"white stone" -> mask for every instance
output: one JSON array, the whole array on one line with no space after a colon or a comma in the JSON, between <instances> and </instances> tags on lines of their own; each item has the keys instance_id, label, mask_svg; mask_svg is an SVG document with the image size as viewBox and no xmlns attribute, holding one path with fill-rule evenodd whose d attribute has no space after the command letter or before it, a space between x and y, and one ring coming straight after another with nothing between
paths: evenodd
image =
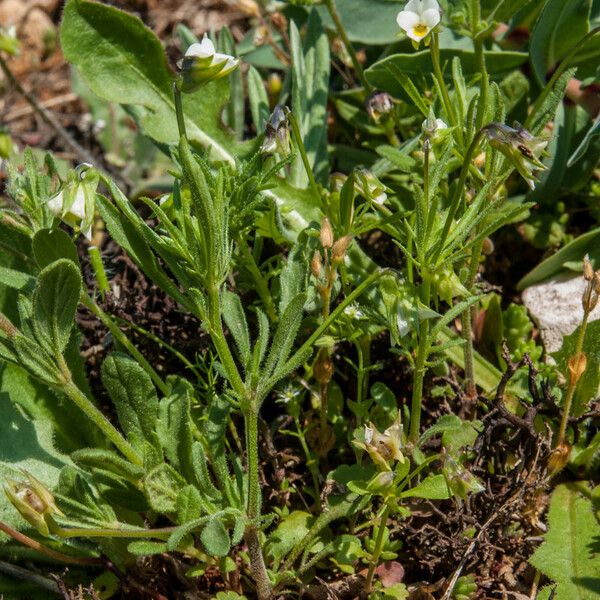
<instances>
[{"instance_id":1,"label":"white stone","mask_svg":"<svg viewBox=\"0 0 600 600\"><path fill-rule=\"evenodd\" d=\"M533 319L539 327L542 340L548 353L555 352L561 348L563 337L570 334L581 324L583 317L583 311L581 299L586 283L581 274L561 273L545 281L527 288L522 294L523 302ZM600 302L591 314L589 322L600 319Z\"/></svg>"}]
</instances>

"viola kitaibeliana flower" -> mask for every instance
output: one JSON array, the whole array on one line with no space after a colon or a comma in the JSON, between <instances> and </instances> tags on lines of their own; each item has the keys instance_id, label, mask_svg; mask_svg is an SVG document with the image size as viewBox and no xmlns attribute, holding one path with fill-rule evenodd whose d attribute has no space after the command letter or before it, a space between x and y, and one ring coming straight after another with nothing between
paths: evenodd
<instances>
[{"instance_id":1,"label":"viola kitaibeliana flower","mask_svg":"<svg viewBox=\"0 0 600 600\"><path fill-rule=\"evenodd\" d=\"M216 52L213 42L205 35L201 42L191 44L187 50L181 63L181 73L177 81L177 88L183 92L194 92L206 83L227 76L239 65L239 59L229 55Z\"/></svg>"},{"instance_id":2,"label":"viola kitaibeliana flower","mask_svg":"<svg viewBox=\"0 0 600 600\"><path fill-rule=\"evenodd\" d=\"M409 0L405 7L397 16L397 22L400 28L406 32L407 36L418 44L438 25L441 19L441 11L437 0Z\"/></svg>"}]
</instances>

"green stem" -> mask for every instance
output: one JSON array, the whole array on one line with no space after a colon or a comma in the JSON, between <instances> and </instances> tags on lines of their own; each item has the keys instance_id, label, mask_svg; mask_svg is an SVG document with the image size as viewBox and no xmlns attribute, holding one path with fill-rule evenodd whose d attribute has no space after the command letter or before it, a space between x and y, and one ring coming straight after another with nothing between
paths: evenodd
<instances>
[{"instance_id":1,"label":"green stem","mask_svg":"<svg viewBox=\"0 0 600 600\"><path fill-rule=\"evenodd\" d=\"M558 437L557 447L564 445L567 427L571 409L572 402L578 381L570 378L566 396L565 399ZM585 310L584 313L584 317L579 332L576 344L575 352L572 356L579 356L583 351L584 342L589 316L589 311Z\"/></svg>"},{"instance_id":2,"label":"green stem","mask_svg":"<svg viewBox=\"0 0 600 600\"><path fill-rule=\"evenodd\" d=\"M158 374L117 325L94 301L86 294L82 294L81 299L81 303L105 325L109 330L114 340L121 344L146 372L164 395L168 395L170 391L169 386L162 380Z\"/></svg>"},{"instance_id":3,"label":"green stem","mask_svg":"<svg viewBox=\"0 0 600 600\"><path fill-rule=\"evenodd\" d=\"M297 432L296 436L299 440L306 457L306 464L308 467L312 477L315 496L315 502L317 502L320 496L319 479L319 474L317 466L317 461L310 449L307 443L305 433L301 425L299 418L295 415L294 420Z\"/></svg>"},{"instance_id":4,"label":"green stem","mask_svg":"<svg viewBox=\"0 0 600 600\"><path fill-rule=\"evenodd\" d=\"M125 457L133 464L139 466L143 466L143 460L117 429L116 429L104 415L85 395L75 384L72 380L69 380L59 388L75 405L83 411L86 415L104 434Z\"/></svg>"},{"instance_id":5,"label":"green stem","mask_svg":"<svg viewBox=\"0 0 600 600\"><path fill-rule=\"evenodd\" d=\"M145 539L149 538L168 539L172 533L176 530L176 527L167 527L156 529L129 529L95 528L59 528L51 532L64 539L81 537L90 538L140 538Z\"/></svg>"},{"instance_id":6,"label":"green stem","mask_svg":"<svg viewBox=\"0 0 600 600\"><path fill-rule=\"evenodd\" d=\"M309 180L309 184L312 191L316 198L320 201L321 197L318 185L315 179L306 151L298 122L293 113L288 108L287 113L287 117L291 127L294 140L300 154L303 165Z\"/></svg>"},{"instance_id":7,"label":"green stem","mask_svg":"<svg viewBox=\"0 0 600 600\"><path fill-rule=\"evenodd\" d=\"M99 291L103 300L104 300L106 294L110 292L110 288L108 280L101 256L100 249L96 246L90 246L88 250L91 265L96 277Z\"/></svg>"},{"instance_id":8,"label":"green stem","mask_svg":"<svg viewBox=\"0 0 600 600\"><path fill-rule=\"evenodd\" d=\"M442 251L461 200L473 155L484 133L484 129L479 129L475 135L468 149L463 162L457 186L455 188L446 219L437 246L432 262L432 264L436 264Z\"/></svg>"},{"instance_id":9,"label":"green stem","mask_svg":"<svg viewBox=\"0 0 600 600\"><path fill-rule=\"evenodd\" d=\"M373 92L373 88L367 80L361 65L343 24L337 8L335 0L325 0L325 4L332 19L336 27L337 32L341 38L346 50L350 57L357 75L367 94L371 94Z\"/></svg>"},{"instance_id":10,"label":"green stem","mask_svg":"<svg viewBox=\"0 0 600 600\"><path fill-rule=\"evenodd\" d=\"M175 107L179 136L184 136L187 138L185 122L185 117L183 111L181 92L178 87L176 80L173 84L173 90Z\"/></svg>"},{"instance_id":11,"label":"green stem","mask_svg":"<svg viewBox=\"0 0 600 600\"><path fill-rule=\"evenodd\" d=\"M249 272L256 286L256 290L264 306L270 321L273 323L277 321L277 314L272 296L267 281L261 272L247 243L241 234L238 237L238 246L244 259L243 265Z\"/></svg>"},{"instance_id":12,"label":"green stem","mask_svg":"<svg viewBox=\"0 0 600 600\"><path fill-rule=\"evenodd\" d=\"M259 482L258 430L258 411L256 407L251 407L249 411L245 413L246 425L246 447L248 466L248 491L247 514L250 521L254 521L260 516L261 504L261 490Z\"/></svg>"},{"instance_id":13,"label":"green stem","mask_svg":"<svg viewBox=\"0 0 600 600\"><path fill-rule=\"evenodd\" d=\"M425 318L419 323L419 341L413 379L413 386L411 404L409 440L415 445L418 440L420 432L420 426L424 377L426 370L426 362L429 352L429 319ZM430 306L431 286L431 280L428 273L422 273L423 281L421 292L421 300L426 307Z\"/></svg>"},{"instance_id":14,"label":"green stem","mask_svg":"<svg viewBox=\"0 0 600 600\"><path fill-rule=\"evenodd\" d=\"M244 413L246 428L246 446L248 466L248 490L247 513L249 522L246 528L245 537L248 548L252 573L256 586L256 590L259 600L269 600L272 596L272 588L264 561L259 533L259 521L261 509L261 491L259 477L258 432L258 407L251 405L248 411Z\"/></svg>"},{"instance_id":15,"label":"green stem","mask_svg":"<svg viewBox=\"0 0 600 600\"><path fill-rule=\"evenodd\" d=\"M380 556L383 548L383 542L390 510L389 506L386 504L380 518L375 545L368 570L365 586L365 593L369 594L371 590L373 578L375 570L378 565Z\"/></svg>"},{"instance_id":16,"label":"green stem","mask_svg":"<svg viewBox=\"0 0 600 600\"><path fill-rule=\"evenodd\" d=\"M467 393L468 398L473 399L476 397L476 387L474 369L474 354L472 334L472 329L473 315L475 308L472 306L466 309L462 316L462 334L465 341L464 352L465 370L465 374ZM479 262L483 245L483 240L476 243L472 249L468 276L465 285L466 289L473 294L473 289L478 270Z\"/></svg>"},{"instance_id":17,"label":"green stem","mask_svg":"<svg viewBox=\"0 0 600 600\"><path fill-rule=\"evenodd\" d=\"M459 136L459 140L462 144L462 124L457 123L457 116L450 98L449 94L441 68L440 63L439 41L437 33L433 32L431 35L430 51L434 70L434 74L442 94L442 100L447 116L450 121L452 126L457 126L457 133Z\"/></svg>"},{"instance_id":18,"label":"green stem","mask_svg":"<svg viewBox=\"0 0 600 600\"><path fill-rule=\"evenodd\" d=\"M220 295L218 287L213 284L208 290L208 296L210 335L226 373L230 384L241 400L246 399L247 395L245 386L235 362L232 354L224 334L221 320Z\"/></svg>"},{"instance_id":19,"label":"green stem","mask_svg":"<svg viewBox=\"0 0 600 600\"><path fill-rule=\"evenodd\" d=\"M315 343L334 322L347 306L348 306L367 290L371 288L376 281L383 276L390 273L390 269L383 269L373 273L358 286L333 310L329 316L313 333L302 345L294 355L286 364L281 370L285 371L290 364L294 364L296 358L299 354L303 354L313 347Z\"/></svg>"},{"instance_id":20,"label":"green stem","mask_svg":"<svg viewBox=\"0 0 600 600\"><path fill-rule=\"evenodd\" d=\"M355 343L358 357L357 382L357 403L360 413L357 423L357 427L361 427L363 423L363 406L367 393L369 382L369 373L371 342L371 335L365 334L358 339Z\"/></svg>"}]
</instances>

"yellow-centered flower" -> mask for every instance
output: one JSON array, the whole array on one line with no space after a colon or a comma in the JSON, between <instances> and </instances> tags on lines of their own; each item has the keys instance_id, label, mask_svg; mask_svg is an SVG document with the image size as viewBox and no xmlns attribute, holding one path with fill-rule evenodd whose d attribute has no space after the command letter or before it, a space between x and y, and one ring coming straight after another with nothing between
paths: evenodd
<instances>
[{"instance_id":1,"label":"yellow-centered flower","mask_svg":"<svg viewBox=\"0 0 600 600\"><path fill-rule=\"evenodd\" d=\"M409 0L404 9L397 16L397 22L400 28L404 30L408 36L417 43L424 39L441 20L440 7L437 0Z\"/></svg>"}]
</instances>

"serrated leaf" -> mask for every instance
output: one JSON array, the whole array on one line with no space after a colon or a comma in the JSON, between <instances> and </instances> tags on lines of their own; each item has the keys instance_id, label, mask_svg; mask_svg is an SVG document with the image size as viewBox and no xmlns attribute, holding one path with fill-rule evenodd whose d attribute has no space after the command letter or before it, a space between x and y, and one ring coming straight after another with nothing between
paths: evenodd
<instances>
[{"instance_id":1,"label":"serrated leaf","mask_svg":"<svg viewBox=\"0 0 600 600\"><path fill-rule=\"evenodd\" d=\"M600 526L594 517L591 502L580 494L574 487L564 484L557 487L552 495L548 517L548 531L542 544L528 561L545 575L557 583L555 600L592 600L600 598L600 556L597 543L600 536Z\"/></svg>"},{"instance_id":2,"label":"serrated leaf","mask_svg":"<svg viewBox=\"0 0 600 600\"><path fill-rule=\"evenodd\" d=\"M69 340L75 319L75 315L81 292L82 281L79 269L71 260L61 259L44 268L39 275L33 297L33 326L37 340L43 348L53 355L62 354Z\"/></svg>"}]
</instances>

